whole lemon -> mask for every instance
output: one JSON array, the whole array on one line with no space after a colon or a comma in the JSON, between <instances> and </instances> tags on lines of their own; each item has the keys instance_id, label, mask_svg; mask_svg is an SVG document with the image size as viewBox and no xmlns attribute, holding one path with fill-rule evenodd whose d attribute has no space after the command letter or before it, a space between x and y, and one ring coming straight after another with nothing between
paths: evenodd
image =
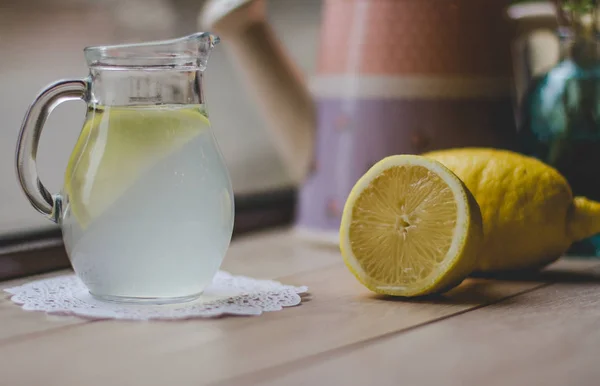
<instances>
[{"instance_id":1,"label":"whole lemon","mask_svg":"<svg viewBox=\"0 0 600 386\"><path fill-rule=\"evenodd\" d=\"M463 148L430 152L422 155L440 162L457 175L472 193L480 207L483 221L484 239L480 253L477 271L484 272L492 272L539 268L555 260L563 254L573 242L589 237L600 232L600 203L581 197L574 198L568 182L557 170L534 158L503 150L479 148Z\"/></svg>"}]
</instances>

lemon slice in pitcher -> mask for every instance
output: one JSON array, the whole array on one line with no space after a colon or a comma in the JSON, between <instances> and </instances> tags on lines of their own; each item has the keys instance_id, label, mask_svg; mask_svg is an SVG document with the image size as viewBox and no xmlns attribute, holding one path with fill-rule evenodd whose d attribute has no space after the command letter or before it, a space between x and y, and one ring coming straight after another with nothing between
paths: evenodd
<instances>
[{"instance_id":1,"label":"lemon slice in pitcher","mask_svg":"<svg viewBox=\"0 0 600 386\"><path fill-rule=\"evenodd\" d=\"M340 247L345 263L361 283L374 292L397 296L418 296L446 290L458 284L475 268L478 249L482 239L481 214L475 200L459 178L437 161L414 155L400 155L386 158L375 165L355 184L345 205L340 228Z\"/></svg>"},{"instance_id":2,"label":"lemon slice in pitcher","mask_svg":"<svg viewBox=\"0 0 600 386\"><path fill-rule=\"evenodd\" d=\"M176 152L187 143L209 128L209 121L202 113L198 106L187 107L154 106L150 107L138 107L98 108L88 112L88 116L68 164L65 176L65 192L68 196L72 213L83 228L99 216L127 190L147 170L164 158Z\"/></svg>"}]
</instances>

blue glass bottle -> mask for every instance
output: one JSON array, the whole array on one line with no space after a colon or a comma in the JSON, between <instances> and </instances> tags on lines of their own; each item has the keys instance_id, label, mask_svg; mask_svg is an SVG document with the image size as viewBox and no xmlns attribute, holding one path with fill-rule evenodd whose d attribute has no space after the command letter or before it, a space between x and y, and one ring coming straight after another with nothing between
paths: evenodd
<instances>
[{"instance_id":1,"label":"blue glass bottle","mask_svg":"<svg viewBox=\"0 0 600 386\"><path fill-rule=\"evenodd\" d=\"M600 41L596 35L581 35L564 30L559 33L561 44L561 59L558 64L546 73L532 81L521 107L518 138L520 149L523 153L534 156L558 169L568 180L575 195L581 195L600 201L600 182L598 178L598 168L600 168ZM589 256L600 256L600 235L593 237L574 244L567 254Z\"/></svg>"}]
</instances>

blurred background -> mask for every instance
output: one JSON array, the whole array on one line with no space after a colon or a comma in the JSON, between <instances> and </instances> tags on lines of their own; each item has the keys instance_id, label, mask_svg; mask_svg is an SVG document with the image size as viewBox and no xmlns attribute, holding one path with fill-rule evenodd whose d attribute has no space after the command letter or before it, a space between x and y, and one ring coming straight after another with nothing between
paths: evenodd
<instances>
[{"instance_id":1,"label":"blurred background","mask_svg":"<svg viewBox=\"0 0 600 386\"><path fill-rule=\"evenodd\" d=\"M37 0L18 1L1 0L0 7L0 128L0 234L8 234L31 229L53 227L51 223L32 208L18 186L14 170L14 154L18 131L26 109L38 92L49 83L62 78L80 78L88 75L82 51L85 46L157 40L182 36L198 31L198 15L204 2L200 0ZM280 160L261 117L221 45L213 51L205 78L205 91L213 127L229 168L236 193L250 193L290 186L292 183ZM321 12L321 0L269 0L267 4L268 18L278 37L288 50L302 72L310 74L314 71ZM38 168L41 178L50 191L58 192L62 185L65 168L84 119L85 107L82 103L65 103L58 107L48 120L40 144Z\"/></svg>"},{"instance_id":2,"label":"blurred background","mask_svg":"<svg viewBox=\"0 0 600 386\"><path fill-rule=\"evenodd\" d=\"M213 128L225 157L237 196L270 192L284 188L298 188L295 221L296 229L335 246L344 201L353 185L374 163L391 154L418 154L431 150L456 147L483 146L509 149L539 158L563 172L576 194L600 200L600 185L595 177L600 158L600 28L596 0L517 1L497 0L121 0L0 0L0 236L53 226L32 209L17 185L14 169L14 151L19 127L26 109L39 90L56 79L86 77L87 71L82 50L85 46L159 40L183 36L207 28L223 37L209 61L204 88ZM38 161L39 174L50 191L59 192L67 161L85 117L83 103L61 104L47 122L41 140ZM600 236L575 249L578 254L600 255Z\"/></svg>"}]
</instances>

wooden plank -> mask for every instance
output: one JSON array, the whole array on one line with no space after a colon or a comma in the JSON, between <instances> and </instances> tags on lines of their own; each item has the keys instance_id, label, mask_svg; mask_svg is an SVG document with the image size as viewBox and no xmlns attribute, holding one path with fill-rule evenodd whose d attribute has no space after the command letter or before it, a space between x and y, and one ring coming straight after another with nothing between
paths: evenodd
<instances>
[{"instance_id":1,"label":"wooden plank","mask_svg":"<svg viewBox=\"0 0 600 386\"><path fill-rule=\"evenodd\" d=\"M243 385L292 385L324 384L363 385L375 383L379 386L416 385L478 386L523 385L563 386L568 385L594 386L600 384L600 269L584 272L557 271L532 280L550 281L555 283L459 316L403 333L397 333L363 342L340 350L325 352L294 363L288 363L248 375L243 378ZM236 384L240 379L230 379L226 384Z\"/></svg>"},{"instance_id":2,"label":"wooden plank","mask_svg":"<svg viewBox=\"0 0 600 386\"><path fill-rule=\"evenodd\" d=\"M296 237L293 231L287 230L263 232L237 238L232 244L223 265L223 269L235 274L239 274L258 278L271 279L300 273L326 267L341 261L341 256L337 247L316 245Z\"/></svg>"},{"instance_id":3,"label":"wooden plank","mask_svg":"<svg viewBox=\"0 0 600 386\"><path fill-rule=\"evenodd\" d=\"M395 301L371 295L350 275L339 261L333 265L283 278L286 282L309 285L313 298L301 306L257 317L179 322L157 322L143 323L110 321L82 324L66 329L58 329L35 337L5 344L0 343L0 355L3 359L0 368L3 379L22 384L71 385L102 385L114 383L124 384L157 385L175 383L179 385L197 385L223 381L246 385L246 375L263 376L262 371L289 365L294 371L306 360L367 342L468 311L545 285L543 280L503 281L470 280L446 296L417 301ZM36 371L24 372L20 370L32 363L36 364Z\"/></svg>"}]
</instances>

